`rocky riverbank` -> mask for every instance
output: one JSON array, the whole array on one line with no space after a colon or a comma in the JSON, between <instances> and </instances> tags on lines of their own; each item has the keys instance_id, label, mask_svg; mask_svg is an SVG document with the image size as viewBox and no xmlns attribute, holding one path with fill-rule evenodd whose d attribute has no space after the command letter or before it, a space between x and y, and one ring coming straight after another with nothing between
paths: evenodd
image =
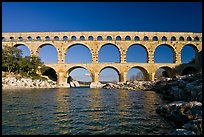
<instances>
[{"instance_id":1,"label":"rocky riverbank","mask_svg":"<svg viewBox=\"0 0 204 137\"><path fill-rule=\"evenodd\" d=\"M108 89L116 89L131 90L151 90L153 88L154 82L146 81L129 81L125 82L119 82L115 84L112 83L108 83L103 86L103 88Z\"/></svg>"},{"instance_id":2,"label":"rocky riverbank","mask_svg":"<svg viewBox=\"0 0 204 137\"><path fill-rule=\"evenodd\" d=\"M56 88L57 86L56 82L49 80L33 80L30 78L22 78L18 79L14 77L2 77L2 89L7 89L22 88Z\"/></svg>"},{"instance_id":3,"label":"rocky riverbank","mask_svg":"<svg viewBox=\"0 0 204 137\"><path fill-rule=\"evenodd\" d=\"M171 133L169 134L174 135L202 135L202 73L198 73L196 74L192 74L184 76L179 76L172 78L165 78L161 80L155 81L157 82L139 81L124 82L122 83L119 82L115 84L111 83L109 83L104 85L103 88L110 89L116 89L137 90L152 90L162 94L163 98L166 100L170 101L171 103L159 106L156 110L157 113L167 118L175 123L177 129Z\"/></svg>"}]
</instances>

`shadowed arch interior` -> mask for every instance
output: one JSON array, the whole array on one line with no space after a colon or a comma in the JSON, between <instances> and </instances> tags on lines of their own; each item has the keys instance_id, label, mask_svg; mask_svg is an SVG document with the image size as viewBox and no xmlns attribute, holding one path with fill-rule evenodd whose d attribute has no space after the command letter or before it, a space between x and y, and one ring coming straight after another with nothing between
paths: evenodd
<instances>
[{"instance_id":1,"label":"shadowed arch interior","mask_svg":"<svg viewBox=\"0 0 204 137\"><path fill-rule=\"evenodd\" d=\"M92 54L89 48L89 47L86 46L86 45L79 43L71 45L67 48L67 49L65 53L65 63L92 63Z\"/></svg>"},{"instance_id":2,"label":"shadowed arch interior","mask_svg":"<svg viewBox=\"0 0 204 137\"><path fill-rule=\"evenodd\" d=\"M167 77L172 78L174 75L173 69L167 66L163 66L161 67L160 67L156 70L155 75L156 80L157 79L161 79L163 77Z\"/></svg>"},{"instance_id":3,"label":"shadowed arch interior","mask_svg":"<svg viewBox=\"0 0 204 137\"><path fill-rule=\"evenodd\" d=\"M45 76L51 80L56 81L57 81L57 74L55 70L53 68L45 66L48 68L41 74L44 76Z\"/></svg>"}]
</instances>

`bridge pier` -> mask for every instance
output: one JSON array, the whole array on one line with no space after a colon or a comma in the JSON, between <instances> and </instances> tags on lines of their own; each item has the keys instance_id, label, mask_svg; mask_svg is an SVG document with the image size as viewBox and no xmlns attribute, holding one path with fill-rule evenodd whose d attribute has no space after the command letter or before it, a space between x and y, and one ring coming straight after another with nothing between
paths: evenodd
<instances>
[{"instance_id":1,"label":"bridge pier","mask_svg":"<svg viewBox=\"0 0 204 137\"><path fill-rule=\"evenodd\" d=\"M95 72L93 73L91 73L92 78L92 82L99 82L99 74Z\"/></svg>"},{"instance_id":2,"label":"bridge pier","mask_svg":"<svg viewBox=\"0 0 204 137\"><path fill-rule=\"evenodd\" d=\"M67 83L67 79L66 72L59 71L61 72L57 72L58 80L57 79L57 84L60 86L66 85Z\"/></svg>"},{"instance_id":3,"label":"bridge pier","mask_svg":"<svg viewBox=\"0 0 204 137\"><path fill-rule=\"evenodd\" d=\"M121 72L119 75L119 82L126 82L126 80L127 72Z\"/></svg>"},{"instance_id":4,"label":"bridge pier","mask_svg":"<svg viewBox=\"0 0 204 137\"><path fill-rule=\"evenodd\" d=\"M155 73L154 72L150 72L149 74L148 72L148 80L150 81L154 81L155 77Z\"/></svg>"}]
</instances>

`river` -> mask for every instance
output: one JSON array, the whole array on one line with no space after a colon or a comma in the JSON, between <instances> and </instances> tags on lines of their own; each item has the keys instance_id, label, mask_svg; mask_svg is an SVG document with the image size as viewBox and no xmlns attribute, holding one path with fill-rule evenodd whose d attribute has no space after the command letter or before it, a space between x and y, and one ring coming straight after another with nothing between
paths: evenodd
<instances>
[{"instance_id":1,"label":"river","mask_svg":"<svg viewBox=\"0 0 204 137\"><path fill-rule=\"evenodd\" d=\"M142 91L120 90L95 89L85 88L73 88L67 89L26 89L4 90L2 92L2 134L5 135L40 134L47 135L49 134L54 135L63 134L80 135L89 134L87 135L96 134L102 134L109 135L113 134L146 135L156 135L169 132L174 129L172 125L162 117L157 114L155 110L158 104L166 103L161 99L160 95L152 91Z\"/></svg>"}]
</instances>

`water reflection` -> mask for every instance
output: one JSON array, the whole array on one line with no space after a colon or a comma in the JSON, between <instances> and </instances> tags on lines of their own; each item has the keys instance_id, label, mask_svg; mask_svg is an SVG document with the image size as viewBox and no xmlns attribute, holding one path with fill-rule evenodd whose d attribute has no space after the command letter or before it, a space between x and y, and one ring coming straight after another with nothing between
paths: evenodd
<instances>
[{"instance_id":1,"label":"water reflection","mask_svg":"<svg viewBox=\"0 0 204 137\"><path fill-rule=\"evenodd\" d=\"M160 133L160 130L168 130L172 128L168 123L156 114L155 109L156 108L155 104L162 103L162 101L158 95L153 92L118 90L95 89L83 88L71 88L69 89L35 89L27 90L29 89L21 90L3 90L2 95L2 134L49 134L53 135L58 134L69 134L73 135L82 134L108 134L106 135L115 134L130 134L143 135L147 134L156 135Z\"/></svg>"}]
</instances>

